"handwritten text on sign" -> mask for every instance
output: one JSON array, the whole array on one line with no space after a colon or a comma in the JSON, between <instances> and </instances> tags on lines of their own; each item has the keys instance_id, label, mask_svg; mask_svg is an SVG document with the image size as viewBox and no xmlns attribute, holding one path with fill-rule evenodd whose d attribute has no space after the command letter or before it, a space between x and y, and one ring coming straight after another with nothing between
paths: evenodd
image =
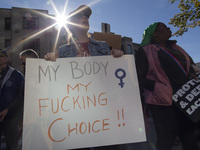
<instances>
[{"instance_id":1,"label":"handwritten text on sign","mask_svg":"<svg viewBox=\"0 0 200 150\"><path fill-rule=\"evenodd\" d=\"M23 149L54 149L58 150L67 149L87 147L92 147L117 144L145 141L145 132L141 105L137 80L133 56L124 56L121 58L117 59L110 56L103 56L99 57L79 58L73 58L59 59L55 62L49 62L44 60L32 59L28 59L27 63L26 74L24 117Z\"/></svg>"}]
</instances>

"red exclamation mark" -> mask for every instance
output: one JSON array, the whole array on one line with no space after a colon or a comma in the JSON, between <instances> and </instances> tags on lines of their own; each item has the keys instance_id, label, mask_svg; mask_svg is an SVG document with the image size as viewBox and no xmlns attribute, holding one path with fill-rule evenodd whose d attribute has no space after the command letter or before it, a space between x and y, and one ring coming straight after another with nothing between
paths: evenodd
<instances>
[{"instance_id":1,"label":"red exclamation mark","mask_svg":"<svg viewBox=\"0 0 200 150\"><path fill-rule=\"evenodd\" d=\"M124 109L122 109L122 118L124 122ZM120 119L119 110L117 110L118 118L119 121ZM119 127L121 127L121 124L118 124ZM123 123L123 126L125 126L125 123Z\"/></svg>"}]
</instances>

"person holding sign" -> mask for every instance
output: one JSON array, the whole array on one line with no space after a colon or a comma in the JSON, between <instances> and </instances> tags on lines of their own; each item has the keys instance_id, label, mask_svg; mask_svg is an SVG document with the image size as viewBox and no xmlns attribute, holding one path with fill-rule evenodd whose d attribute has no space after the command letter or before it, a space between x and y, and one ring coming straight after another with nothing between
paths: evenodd
<instances>
[{"instance_id":1,"label":"person holding sign","mask_svg":"<svg viewBox=\"0 0 200 150\"><path fill-rule=\"evenodd\" d=\"M82 5L73 11L69 13L68 26L69 29L71 33L71 35L69 38L69 43L61 46L57 51L49 53L48 53L43 57L47 60L54 61L58 58L75 57L87 57L92 56L113 55L113 57L120 57L124 54L122 50L112 49L111 52L107 43L103 41L97 41L93 39L88 37L89 24L89 20L91 13L92 15L92 11L88 6L84 5ZM94 149L113 150L119 150L120 146L115 145L117 146L110 146L98 147Z\"/></svg>"},{"instance_id":2,"label":"person holding sign","mask_svg":"<svg viewBox=\"0 0 200 150\"><path fill-rule=\"evenodd\" d=\"M4 132L5 138L6 146L8 150L16 150L19 148L18 141L20 135L19 124L19 119L22 118L23 102L24 79L24 76L18 71L8 65L9 58L7 52L4 50L0 50L0 102L0 137ZM0 144L1 146L1 141Z\"/></svg>"},{"instance_id":3,"label":"person holding sign","mask_svg":"<svg viewBox=\"0 0 200 150\"><path fill-rule=\"evenodd\" d=\"M171 30L165 24L160 22L157 22L150 25L144 32L142 41L139 49L136 55L136 63L138 78L140 86L144 88L145 101L152 115L155 125L157 136L157 141L156 146L158 150L171 150L175 140L177 136L179 136L184 150L199 150L193 131L195 124L175 106L172 102L172 97L174 92L182 85L191 78L197 79L195 72L191 65L193 61L190 57L181 47L176 44L176 41L168 40L171 36Z\"/></svg>"}]
</instances>

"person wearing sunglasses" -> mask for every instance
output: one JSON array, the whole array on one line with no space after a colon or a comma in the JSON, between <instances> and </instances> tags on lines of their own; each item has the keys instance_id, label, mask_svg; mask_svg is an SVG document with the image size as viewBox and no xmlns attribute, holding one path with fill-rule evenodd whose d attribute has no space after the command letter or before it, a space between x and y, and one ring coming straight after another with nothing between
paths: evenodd
<instances>
[{"instance_id":1,"label":"person wearing sunglasses","mask_svg":"<svg viewBox=\"0 0 200 150\"><path fill-rule=\"evenodd\" d=\"M59 57L60 58L73 57L85 57L92 56L113 55L113 57L120 57L124 54L123 51L115 49L110 50L108 44L104 41L98 41L88 37L89 23L89 19L92 13L92 11L89 7L85 5L82 5L73 11L69 13L68 24L68 28L71 33L71 37L70 35L68 39L68 44L63 45L59 47L58 51L48 53L43 57L47 60L54 61Z\"/></svg>"}]
</instances>

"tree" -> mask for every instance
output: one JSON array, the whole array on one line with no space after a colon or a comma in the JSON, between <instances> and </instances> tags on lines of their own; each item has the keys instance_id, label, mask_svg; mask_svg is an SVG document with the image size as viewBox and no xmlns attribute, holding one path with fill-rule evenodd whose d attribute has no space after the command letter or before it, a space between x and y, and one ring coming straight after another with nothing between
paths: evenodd
<instances>
[{"instance_id":1,"label":"tree","mask_svg":"<svg viewBox=\"0 0 200 150\"><path fill-rule=\"evenodd\" d=\"M200 4L199 0L180 0L178 7L179 8L181 12L177 14L171 19L170 20L169 24L173 25L174 27L178 27L178 30L172 35L180 36L184 35L182 34L188 31L188 28L193 28L199 26L200 28ZM172 4L178 0L169 0Z\"/></svg>"}]
</instances>

